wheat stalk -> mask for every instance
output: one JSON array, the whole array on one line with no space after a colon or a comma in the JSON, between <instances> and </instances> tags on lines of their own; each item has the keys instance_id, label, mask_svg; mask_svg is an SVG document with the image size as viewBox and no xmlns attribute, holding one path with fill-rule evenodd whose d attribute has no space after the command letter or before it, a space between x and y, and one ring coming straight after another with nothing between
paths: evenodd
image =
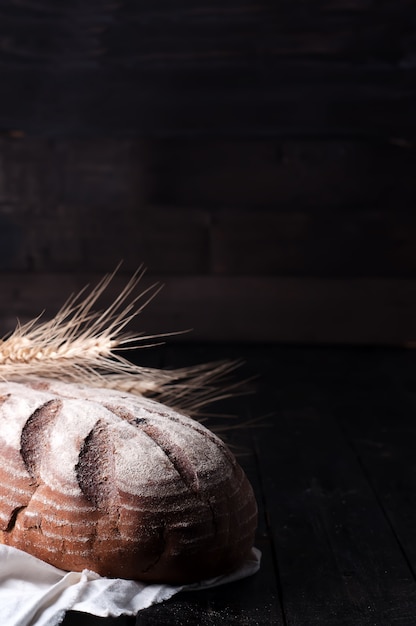
<instances>
[{"instance_id":1,"label":"wheat stalk","mask_svg":"<svg viewBox=\"0 0 416 626\"><path fill-rule=\"evenodd\" d=\"M128 377L118 374L110 374L105 377L106 387L141 395L147 395L173 408L187 413L194 416L198 415L202 421L205 415L202 411L208 404L232 397L237 393L241 394L242 382L231 383L227 380L230 373L241 364L237 361L221 361L184 368L168 370L148 370L148 377L139 380L134 377ZM163 378L159 375L163 372Z\"/></svg>"},{"instance_id":2,"label":"wheat stalk","mask_svg":"<svg viewBox=\"0 0 416 626\"><path fill-rule=\"evenodd\" d=\"M220 362L170 370L142 367L132 363L119 354L122 350L152 345L167 335L130 335L124 332L126 327L160 291L161 285L155 284L133 296L137 286L144 273L142 266L133 276L113 302L104 310L94 311L95 307L118 269L106 276L88 294L87 287L67 301L53 319L41 322L41 316L17 328L8 336L0 341L0 378L10 381L31 378L46 378L116 389L140 395L149 395L168 405L194 415L212 401L228 397L234 391L232 386L225 387L224 377L237 366L237 362Z\"/></svg>"}]
</instances>

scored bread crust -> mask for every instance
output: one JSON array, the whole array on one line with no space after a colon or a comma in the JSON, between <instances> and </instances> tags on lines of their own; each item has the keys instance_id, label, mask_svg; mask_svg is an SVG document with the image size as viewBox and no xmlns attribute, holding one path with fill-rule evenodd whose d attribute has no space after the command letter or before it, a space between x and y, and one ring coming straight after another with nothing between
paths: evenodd
<instances>
[{"instance_id":1,"label":"scored bread crust","mask_svg":"<svg viewBox=\"0 0 416 626\"><path fill-rule=\"evenodd\" d=\"M219 438L199 423L151 399L126 393L46 380L0 383L0 542L20 549L64 570L80 571L90 569L104 576L177 584L193 582L231 572L240 566L248 556L253 545L257 521L257 506L250 483L233 455Z\"/></svg>"}]
</instances>

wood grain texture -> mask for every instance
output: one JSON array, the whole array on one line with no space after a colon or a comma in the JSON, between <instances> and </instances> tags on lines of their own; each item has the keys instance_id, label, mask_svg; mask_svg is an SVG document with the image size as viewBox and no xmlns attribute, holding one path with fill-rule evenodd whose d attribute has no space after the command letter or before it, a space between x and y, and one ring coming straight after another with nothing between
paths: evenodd
<instances>
[{"instance_id":1,"label":"wood grain texture","mask_svg":"<svg viewBox=\"0 0 416 626\"><path fill-rule=\"evenodd\" d=\"M0 140L0 269L39 272L54 270L64 272L88 270L105 273L123 259L125 270L133 271L143 261L155 273L178 275L188 274L349 277L416 277L414 205L416 201L416 187L414 183L415 152L412 146L348 141L290 141L162 140L152 141L103 138L95 140L24 138Z\"/></svg>"},{"instance_id":2,"label":"wood grain texture","mask_svg":"<svg viewBox=\"0 0 416 626\"><path fill-rule=\"evenodd\" d=\"M270 211L274 213L306 211L311 214L326 209L330 212L339 210L350 211L381 210L384 206L395 212L414 208L416 196L413 173L416 166L414 144L396 138L386 141L359 141L352 138L343 139L335 136L331 138L276 139L268 137L256 140L217 138L187 140L183 139L155 139L148 148L147 156L152 178L149 182L149 204L192 208L199 207L211 210L215 216L226 210Z\"/></svg>"},{"instance_id":3,"label":"wood grain texture","mask_svg":"<svg viewBox=\"0 0 416 626\"><path fill-rule=\"evenodd\" d=\"M48 274L70 287L87 274L95 276L112 270L122 258L126 274L144 262L155 276L175 280L176 295L165 296L159 313L149 320L151 329L195 327L194 337L324 342L400 343L413 339L414 299L409 285L416 275L415 181L415 8L410 1L332 0L246 4L233 0L214 5L184 0L174 6L166 0L144 5L128 0L117 3L89 1L76 6L69 2L3 0L0 4L0 75L3 96L0 108L0 267L6 284L18 272L39 285ZM17 314L25 320L44 308L52 310L68 295L58 287L32 290L29 284L25 298L19 289L6 288L2 317L5 330Z\"/></svg>"},{"instance_id":4,"label":"wood grain texture","mask_svg":"<svg viewBox=\"0 0 416 626\"><path fill-rule=\"evenodd\" d=\"M75 6L65 2L57 7L49 2L18 3L5 0L0 4L0 74L3 87L0 128L54 136L78 133L86 136L113 135L204 135L216 133L244 136L262 136L351 134L361 136L415 135L413 111L415 101L414 66L414 7L406 1L392 3L354 2L272 3L261 1L249 5L231 0L222 5L182 2L178 5L160 2L145 6L127 0L118 4L90 2Z\"/></svg>"},{"instance_id":5,"label":"wood grain texture","mask_svg":"<svg viewBox=\"0 0 416 626\"><path fill-rule=\"evenodd\" d=\"M131 325L131 329L145 333L186 332L180 337L186 341L206 340L221 341L257 341L270 342L370 344L402 345L414 343L416 336L416 321L415 282L411 280L367 279L318 279L308 278L181 276L150 276L142 282L144 288L156 281L164 283L162 291ZM0 275L2 335L12 330L18 317L22 323L41 314L46 301L48 307L45 316L53 316L71 293L76 293L87 284L96 284L101 276L82 274L8 274ZM120 292L127 278L115 278L102 303L103 308Z\"/></svg>"},{"instance_id":6,"label":"wood grain texture","mask_svg":"<svg viewBox=\"0 0 416 626\"><path fill-rule=\"evenodd\" d=\"M400 577L403 596L414 602L416 598L412 573L398 551L396 542L381 511L376 512L378 508L375 496L362 474L356 459L331 421L315 414L313 410L299 408L279 418L290 422L290 428L281 425L273 437L273 448L268 450L266 444L259 445L258 451L267 497L281 575L282 590L286 609L293 624L321 624L323 619L334 625L369 624L373 621L388 622L392 604L397 601L397 588L395 582ZM405 602L402 610L396 605L395 622L402 625L409 624L409 612Z\"/></svg>"},{"instance_id":7,"label":"wood grain texture","mask_svg":"<svg viewBox=\"0 0 416 626\"><path fill-rule=\"evenodd\" d=\"M412 623L415 594L412 554L412 464L406 465L408 442L412 440L412 417L406 409L406 381L414 380L415 354L402 351L314 349L273 348L258 354L257 368L264 373L259 391L261 410L275 405L273 429L268 435L258 432L260 465L269 504L270 528L274 535L287 623L302 625L306 623L356 624L365 625L393 622L408 626ZM274 363L267 372L265 365L272 357Z\"/></svg>"},{"instance_id":8,"label":"wood grain texture","mask_svg":"<svg viewBox=\"0 0 416 626\"><path fill-rule=\"evenodd\" d=\"M360 362L356 358L356 367L346 375L344 383L339 385L337 394L331 393L331 404L333 412L342 425L354 451L360 459L362 468L379 500L385 515L395 533L398 544L408 560L409 566L414 574L416 570L416 542L413 530L415 522L414 495L416 491L413 446L416 434L414 421L415 401L415 364L413 352L405 355L393 352L382 359L371 358L371 353Z\"/></svg>"},{"instance_id":9,"label":"wood grain texture","mask_svg":"<svg viewBox=\"0 0 416 626\"><path fill-rule=\"evenodd\" d=\"M31 135L57 137L74 134L90 137L108 134L115 136L207 136L214 135L248 137L352 136L360 138L404 137L413 141L416 135L413 112L415 101L413 67L398 74L389 68L352 70L343 66L335 68L330 64L310 68L294 63L282 67L278 66L267 71L267 80L254 68L245 72L231 68L220 72L208 69L195 72L187 68L177 72L175 78L168 69L156 76L147 70L129 69L69 70L63 74L49 70L3 70L1 77L5 96L2 102L0 128L4 131L20 131ZM171 84L182 85L179 91L175 85L173 96ZM140 90L132 91L131 84L140 86Z\"/></svg>"}]
</instances>

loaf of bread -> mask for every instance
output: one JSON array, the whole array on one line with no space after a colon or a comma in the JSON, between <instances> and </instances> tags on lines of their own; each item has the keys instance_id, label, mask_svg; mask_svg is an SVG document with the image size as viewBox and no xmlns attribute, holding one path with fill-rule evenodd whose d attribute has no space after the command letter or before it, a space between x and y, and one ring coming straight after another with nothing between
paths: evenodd
<instances>
[{"instance_id":1,"label":"loaf of bread","mask_svg":"<svg viewBox=\"0 0 416 626\"><path fill-rule=\"evenodd\" d=\"M153 400L126 393L46 380L0 383L0 542L25 551L64 570L90 569L104 576L177 584L193 582L230 572L239 567L249 554L253 543L257 520L257 507L251 486L234 456L219 438L199 423Z\"/></svg>"}]
</instances>

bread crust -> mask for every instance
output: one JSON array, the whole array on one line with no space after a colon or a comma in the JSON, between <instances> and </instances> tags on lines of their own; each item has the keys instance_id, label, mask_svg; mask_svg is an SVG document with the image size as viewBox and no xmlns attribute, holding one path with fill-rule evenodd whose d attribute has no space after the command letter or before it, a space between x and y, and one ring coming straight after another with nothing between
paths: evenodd
<instances>
[{"instance_id":1,"label":"bread crust","mask_svg":"<svg viewBox=\"0 0 416 626\"><path fill-rule=\"evenodd\" d=\"M0 542L25 551L64 570L79 571L89 569L105 576L175 584L189 583L231 572L242 564L252 548L257 521L257 506L250 483L233 455L221 440L199 423L153 400L126 393L46 380L0 383Z\"/></svg>"}]
</instances>

